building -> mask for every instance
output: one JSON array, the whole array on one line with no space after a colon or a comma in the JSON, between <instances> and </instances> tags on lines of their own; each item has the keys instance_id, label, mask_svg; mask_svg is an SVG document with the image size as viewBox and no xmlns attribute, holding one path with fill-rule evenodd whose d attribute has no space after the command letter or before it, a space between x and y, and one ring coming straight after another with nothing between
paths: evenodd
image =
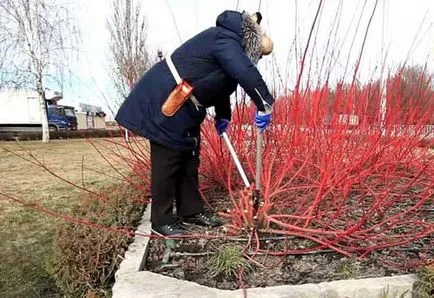
<instances>
[{"instance_id":1,"label":"building","mask_svg":"<svg viewBox=\"0 0 434 298\"><path fill-rule=\"evenodd\" d=\"M79 130L94 129L106 129L106 124L105 120L106 114L103 112L101 107L80 103L79 108L76 112L77 121Z\"/></svg>"}]
</instances>

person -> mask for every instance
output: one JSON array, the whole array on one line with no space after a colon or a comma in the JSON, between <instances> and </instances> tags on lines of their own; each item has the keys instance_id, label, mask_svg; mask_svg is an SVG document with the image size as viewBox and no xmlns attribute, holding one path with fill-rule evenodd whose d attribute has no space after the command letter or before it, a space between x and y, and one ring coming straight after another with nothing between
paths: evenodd
<instances>
[{"instance_id":1,"label":"person","mask_svg":"<svg viewBox=\"0 0 434 298\"><path fill-rule=\"evenodd\" d=\"M207 227L216 227L222 224L220 220L206 214L199 188L198 174L200 149L200 127L206 116L206 108L215 107L215 128L220 135L227 130L231 119L230 95L235 91L238 84L244 89L256 106L255 119L256 126L263 131L271 121L271 110L274 100L256 66L262 56L270 54L273 48L273 43L269 37L262 32L260 25L262 17L259 12L252 14L227 10L218 15L215 26L201 32L183 44L164 60L160 61L142 75L119 109L115 118L119 125L149 140L151 152L151 214L152 232L164 236L175 236L187 233L184 226L189 224ZM177 214L181 221L175 219L172 213L175 199Z\"/></svg>"}]
</instances>

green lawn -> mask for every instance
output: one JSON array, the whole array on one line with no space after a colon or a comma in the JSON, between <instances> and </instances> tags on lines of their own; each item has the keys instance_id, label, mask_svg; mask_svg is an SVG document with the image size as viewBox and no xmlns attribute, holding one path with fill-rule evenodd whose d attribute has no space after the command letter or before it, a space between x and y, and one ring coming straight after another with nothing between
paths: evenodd
<instances>
[{"instance_id":1,"label":"green lawn","mask_svg":"<svg viewBox=\"0 0 434 298\"><path fill-rule=\"evenodd\" d=\"M39 142L23 142L18 144L11 142L0 142L0 191L29 202L40 204L46 208L64 214L69 214L72 208L80 203L82 192L52 176L41 168L23 160L8 151L10 150L21 155L26 156L25 150L30 151L56 173L79 185L84 184L88 188L95 190L99 189L105 185L116 183L117 180L87 169L82 170L83 166L114 176L118 174L106 163L98 152L85 140L57 140L46 145ZM52 217L40 214L31 209L9 201L0 195L0 260L0 297L61 297L45 269L50 254L51 242L53 234L57 221ZM103 150L105 156L109 157L122 171L127 171L126 167L107 150ZM99 148L105 147L114 149L116 147L99 139L94 141Z\"/></svg>"}]
</instances>

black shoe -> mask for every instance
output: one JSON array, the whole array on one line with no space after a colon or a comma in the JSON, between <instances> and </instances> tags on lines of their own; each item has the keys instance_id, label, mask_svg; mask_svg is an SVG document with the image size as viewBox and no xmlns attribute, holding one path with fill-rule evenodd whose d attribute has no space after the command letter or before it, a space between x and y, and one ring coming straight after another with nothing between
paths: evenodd
<instances>
[{"instance_id":1,"label":"black shoe","mask_svg":"<svg viewBox=\"0 0 434 298\"><path fill-rule=\"evenodd\" d=\"M176 236L181 236L185 234L186 232L185 230L181 228L178 224L167 224L169 225L156 226L152 225L152 227L151 231L155 234L162 236L169 236L167 237Z\"/></svg>"},{"instance_id":2,"label":"black shoe","mask_svg":"<svg viewBox=\"0 0 434 298\"><path fill-rule=\"evenodd\" d=\"M223 225L223 224L219 219L208 216L202 213L200 213L195 215L183 218L183 222L182 223L186 225L196 225L204 227L212 227L210 228L217 227Z\"/></svg>"}]
</instances>

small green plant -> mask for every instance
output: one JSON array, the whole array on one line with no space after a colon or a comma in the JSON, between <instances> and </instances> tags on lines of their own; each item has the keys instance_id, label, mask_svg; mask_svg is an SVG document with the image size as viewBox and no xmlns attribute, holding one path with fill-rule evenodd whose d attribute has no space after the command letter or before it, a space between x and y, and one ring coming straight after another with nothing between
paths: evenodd
<instances>
[{"instance_id":1,"label":"small green plant","mask_svg":"<svg viewBox=\"0 0 434 298\"><path fill-rule=\"evenodd\" d=\"M402 293L398 296L393 296L393 297L389 295L389 286L388 284L386 289L383 289L382 293L380 294L380 298L391 298L395 297L400 298L405 298L409 291L410 290L407 290Z\"/></svg>"},{"instance_id":2,"label":"small green plant","mask_svg":"<svg viewBox=\"0 0 434 298\"><path fill-rule=\"evenodd\" d=\"M380 294L380 298L389 298L389 285L387 285L387 288L382 290L382 293Z\"/></svg>"},{"instance_id":3,"label":"small green plant","mask_svg":"<svg viewBox=\"0 0 434 298\"><path fill-rule=\"evenodd\" d=\"M239 246L232 245L225 246L214 255L210 258L209 262L210 270L209 272L211 277L222 276L226 278L232 278L236 277L240 274L245 274L251 272L253 269L251 265L248 260L243 257L242 250Z\"/></svg>"},{"instance_id":4,"label":"small green plant","mask_svg":"<svg viewBox=\"0 0 434 298\"><path fill-rule=\"evenodd\" d=\"M415 284L415 291L418 298L430 298L434 297L434 265L431 265L424 268L420 271L418 275L419 279Z\"/></svg>"},{"instance_id":5,"label":"small green plant","mask_svg":"<svg viewBox=\"0 0 434 298\"><path fill-rule=\"evenodd\" d=\"M343 279L353 279L357 277L359 273L360 266L359 262L344 262L346 263L342 263L337 269L337 272L340 273Z\"/></svg>"}]
</instances>

